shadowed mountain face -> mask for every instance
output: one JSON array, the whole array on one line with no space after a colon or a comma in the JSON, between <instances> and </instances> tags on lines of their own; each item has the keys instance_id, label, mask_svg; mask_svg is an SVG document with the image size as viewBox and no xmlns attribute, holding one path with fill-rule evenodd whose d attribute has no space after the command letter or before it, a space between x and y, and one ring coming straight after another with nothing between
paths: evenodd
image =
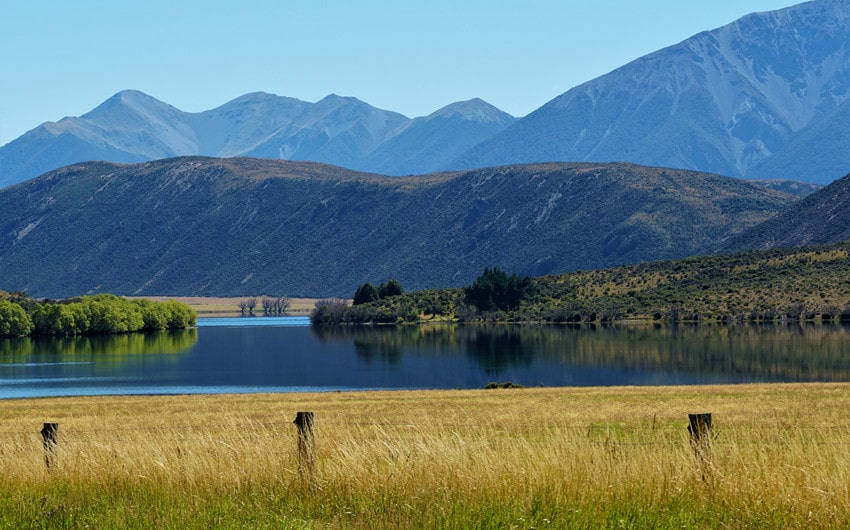
<instances>
[{"instance_id":1,"label":"shadowed mountain face","mask_svg":"<svg viewBox=\"0 0 850 530\"><path fill-rule=\"evenodd\" d=\"M747 250L831 244L840 242L850 239L850 173L820 190L799 201L777 216L748 230L741 234L732 238L720 248L726 252L734 252Z\"/></svg>"},{"instance_id":2,"label":"shadowed mountain face","mask_svg":"<svg viewBox=\"0 0 850 530\"><path fill-rule=\"evenodd\" d=\"M627 161L649 165L693 169L738 177L799 180L826 184L850 171L850 129L847 125L850 94L850 0L816 0L778 11L752 14L722 28L699 34L680 43L651 54L562 94L503 132L471 149L449 166L456 169L553 160L588 161Z\"/></svg>"},{"instance_id":3,"label":"shadowed mountain face","mask_svg":"<svg viewBox=\"0 0 850 530\"><path fill-rule=\"evenodd\" d=\"M695 255L778 213L796 198L735 179L708 174L622 164L542 164L509 166L415 177L385 177L314 163L241 158L220 159L188 157L129 165L87 163L70 166L0 191L0 272L5 290L24 290L34 296L63 296L104 291L122 294L233 295L256 293L320 296L351 296L359 283L397 278L407 289L467 285L486 267L496 266L525 276Z\"/></svg>"}]
</instances>

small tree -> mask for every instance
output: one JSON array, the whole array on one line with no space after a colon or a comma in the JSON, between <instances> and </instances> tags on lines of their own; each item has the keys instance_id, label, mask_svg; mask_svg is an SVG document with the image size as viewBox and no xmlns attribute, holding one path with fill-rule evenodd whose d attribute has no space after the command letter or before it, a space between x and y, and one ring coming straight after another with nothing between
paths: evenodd
<instances>
[{"instance_id":1,"label":"small tree","mask_svg":"<svg viewBox=\"0 0 850 530\"><path fill-rule=\"evenodd\" d=\"M310 316L311 324L315 326L328 325L335 325L343 323L348 307L347 301L333 298L331 299L325 299L317 301L313 310Z\"/></svg>"},{"instance_id":2,"label":"small tree","mask_svg":"<svg viewBox=\"0 0 850 530\"><path fill-rule=\"evenodd\" d=\"M286 296L279 296L275 301L275 309L278 315L284 315L290 306L291 302L290 298Z\"/></svg>"},{"instance_id":3,"label":"small tree","mask_svg":"<svg viewBox=\"0 0 850 530\"><path fill-rule=\"evenodd\" d=\"M30 334L33 330L33 324L30 318L21 306L15 303L5 300L0 300L0 337L5 336L24 336Z\"/></svg>"},{"instance_id":4,"label":"small tree","mask_svg":"<svg viewBox=\"0 0 850 530\"><path fill-rule=\"evenodd\" d=\"M381 284L378 291L379 297L382 299L394 296L403 295L404 290L401 284L398 280L392 279L388 281Z\"/></svg>"},{"instance_id":5,"label":"small tree","mask_svg":"<svg viewBox=\"0 0 850 530\"><path fill-rule=\"evenodd\" d=\"M273 314L275 311L275 299L267 297L263 297L261 302L262 304L264 315L268 316Z\"/></svg>"},{"instance_id":6,"label":"small tree","mask_svg":"<svg viewBox=\"0 0 850 530\"><path fill-rule=\"evenodd\" d=\"M419 321L420 316L419 311L414 303L410 301L405 301L399 309L399 318L404 322L414 323Z\"/></svg>"},{"instance_id":7,"label":"small tree","mask_svg":"<svg viewBox=\"0 0 850 530\"><path fill-rule=\"evenodd\" d=\"M498 310L505 311L517 310L524 299L531 294L532 286L530 278L521 278L514 273L509 276L498 268L485 268L483 273L479 276L473 284L465 289L467 301L481 311L494 311Z\"/></svg>"},{"instance_id":8,"label":"small tree","mask_svg":"<svg viewBox=\"0 0 850 530\"><path fill-rule=\"evenodd\" d=\"M359 305L376 301L380 298L378 289L368 282L358 287L353 299L353 305Z\"/></svg>"}]
</instances>

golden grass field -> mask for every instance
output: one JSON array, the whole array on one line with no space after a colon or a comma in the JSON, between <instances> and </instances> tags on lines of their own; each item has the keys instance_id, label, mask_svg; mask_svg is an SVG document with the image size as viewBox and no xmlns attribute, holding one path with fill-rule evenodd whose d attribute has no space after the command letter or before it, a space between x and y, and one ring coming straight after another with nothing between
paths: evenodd
<instances>
[{"instance_id":1,"label":"golden grass field","mask_svg":"<svg viewBox=\"0 0 850 530\"><path fill-rule=\"evenodd\" d=\"M240 315L239 302L251 298L257 298L257 306L254 313L261 316L263 312L261 302L262 296L250 297L192 297L170 296L146 296L145 298L155 301L175 300L187 304L195 310L199 317L227 317ZM287 315L296 316L307 316L314 307L317 299L311 298L290 298L290 306L287 311Z\"/></svg>"},{"instance_id":2,"label":"golden grass field","mask_svg":"<svg viewBox=\"0 0 850 530\"><path fill-rule=\"evenodd\" d=\"M850 384L776 384L680 387L569 388L236 395L50 398L0 401L0 528L111 528L120 527L161 528L265 527L277 528L843 528L850 526ZM304 477L299 473L294 418L297 411L315 412L316 473ZM713 413L713 439L708 459L698 459L688 439L688 413ZM58 443L48 470L39 432L43 422L59 422Z\"/></svg>"}]
</instances>

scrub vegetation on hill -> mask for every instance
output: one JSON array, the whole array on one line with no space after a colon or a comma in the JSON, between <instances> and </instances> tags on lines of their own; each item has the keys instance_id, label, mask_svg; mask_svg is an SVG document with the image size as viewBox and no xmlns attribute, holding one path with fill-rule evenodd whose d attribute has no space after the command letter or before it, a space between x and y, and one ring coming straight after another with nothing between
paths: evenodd
<instances>
[{"instance_id":1,"label":"scrub vegetation on hill","mask_svg":"<svg viewBox=\"0 0 850 530\"><path fill-rule=\"evenodd\" d=\"M314 313L314 323L381 323L441 319L467 321L560 322L564 323L607 322L626 320L726 322L737 321L761 322L785 320L850 320L850 241L834 245L749 252L741 254L692 258L521 279L501 272L502 283L492 281L493 270L487 269L470 287L415 291L354 306L338 301L323 301ZM500 306L479 300L488 297L480 291L489 289L491 297L505 290L513 282L523 282L517 304Z\"/></svg>"},{"instance_id":2,"label":"scrub vegetation on hill","mask_svg":"<svg viewBox=\"0 0 850 530\"><path fill-rule=\"evenodd\" d=\"M142 296L244 296L248 293L283 293L295 297L353 296L357 286L372 278L397 278L408 290L469 285L485 267L497 266L520 275L537 276L571 270L592 269L705 254L729 238L780 213L799 198L738 180L709 174L620 163L559 163L520 165L411 177L390 177L366 174L314 163L271 160L190 157L124 166L92 162L68 167L0 191L0 257L3 288L53 298L100 292Z\"/></svg>"}]
</instances>

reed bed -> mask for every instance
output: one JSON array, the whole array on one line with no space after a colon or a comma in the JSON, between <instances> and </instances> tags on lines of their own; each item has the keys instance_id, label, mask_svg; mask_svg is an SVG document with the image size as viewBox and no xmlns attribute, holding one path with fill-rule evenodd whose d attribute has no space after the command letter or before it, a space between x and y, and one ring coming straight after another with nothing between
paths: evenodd
<instances>
[{"instance_id":1,"label":"reed bed","mask_svg":"<svg viewBox=\"0 0 850 530\"><path fill-rule=\"evenodd\" d=\"M0 528L199 528L222 527L317 528L618 528L622 527L689 528L838 528L850 525L850 384L818 384L640 388L536 389L209 396L104 397L0 401ZM315 412L315 473L299 472L294 413L306 410ZM709 454L701 459L688 439L687 413L712 412L715 425ZM59 421L59 438L47 468L39 430L43 421Z\"/></svg>"}]
</instances>

